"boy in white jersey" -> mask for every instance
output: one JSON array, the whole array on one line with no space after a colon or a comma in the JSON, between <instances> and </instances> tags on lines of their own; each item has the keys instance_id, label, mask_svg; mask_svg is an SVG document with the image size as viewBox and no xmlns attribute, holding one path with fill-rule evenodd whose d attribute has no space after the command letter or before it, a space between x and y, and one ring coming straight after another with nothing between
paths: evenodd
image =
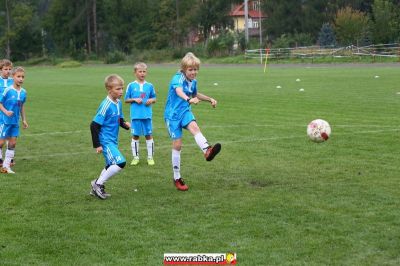
<instances>
[{"instance_id":1,"label":"boy in white jersey","mask_svg":"<svg viewBox=\"0 0 400 266\"><path fill-rule=\"evenodd\" d=\"M122 104L120 100L123 94L123 90L124 82L122 78L115 74L105 77L105 85L108 95L101 103L90 125L93 145L97 153L102 153L105 159L105 166L98 178L91 182L91 190L90 194L96 196L101 199L106 199L110 194L106 193L104 183L110 178L122 170L126 164L126 160L118 148L118 135L120 126L127 130L130 128L130 123L124 121L122 109Z\"/></svg>"},{"instance_id":2,"label":"boy in white jersey","mask_svg":"<svg viewBox=\"0 0 400 266\"><path fill-rule=\"evenodd\" d=\"M197 82L196 78L200 64L200 60L192 53L187 53L181 61L181 70L175 74L170 83L167 101L165 108L164 117L167 128L172 141L172 163L174 178L174 183L177 189L183 191L188 190L188 186L184 183L180 173L180 155L182 144L182 128L187 129L194 137L197 144L204 154L206 160L210 161L221 151L221 144L218 143L211 147L201 132L199 127L191 110L191 104L196 104L202 101L207 101L211 103L211 106L215 108L217 104L216 100L197 91Z\"/></svg>"},{"instance_id":3,"label":"boy in white jersey","mask_svg":"<svg viewBox=\"0 0 400 266\"><path fill-rule=\"evenodd\" d=\"M136 76L136 80L128 84L125 96L125 103L130 103L131 132L132 136L131 146L133 158L131 165L137 165L139 162L139 136L144 135L146 140L147 154L148 154L147 161L148 165L154 165L155 163L153 158L154 154L154 141L152 135L152 106L156 101L156 93L153 85L145 80L147 73L147 64L139 62L134 65L134 75Z\"/></svg>"},{"instance_id":4,"label":"boy in white jersey","mask_svg":"<svg viewBox=\"0 0 400 266\"><path fill-rule=\"evenodd\" d=\"M25 75L25 70L21 67L17 67L12 71L12 75L14 82L12 86L6 88L0 96L0 108L1 112L0 117L0 147L2 148L6 140L8 144L1 172L11 174L15 173L10 166L11 162L14 157L17 138L19 135L19 119L21 116L22 124L24 129L28 128L28 124L26 118L24 105L26 101L26 90L21 87L24 81Z\"/></svg>"}]
</instances>

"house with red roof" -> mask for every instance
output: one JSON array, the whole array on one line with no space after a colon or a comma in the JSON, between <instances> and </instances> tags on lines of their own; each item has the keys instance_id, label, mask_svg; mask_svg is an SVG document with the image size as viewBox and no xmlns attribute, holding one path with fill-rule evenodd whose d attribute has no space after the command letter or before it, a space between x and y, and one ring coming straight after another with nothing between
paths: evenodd
<instances>
[{"instance_id":1,"label":"house with red roof","mask_svg":"<svg viewBox=\"0 0 400 266\"><path fill-rule=\"evenodd\" d=\"M267 17L261 10L261 5L260 0L249 0L248 3L248 23L247 21L249 35L254 37L259 36L260 32L261 22ZM245 31L245 11L244 0L241 4L233 6L231 11L229 15L233 18L234 24L234 31Z\"/></svg>"}]
</instances>

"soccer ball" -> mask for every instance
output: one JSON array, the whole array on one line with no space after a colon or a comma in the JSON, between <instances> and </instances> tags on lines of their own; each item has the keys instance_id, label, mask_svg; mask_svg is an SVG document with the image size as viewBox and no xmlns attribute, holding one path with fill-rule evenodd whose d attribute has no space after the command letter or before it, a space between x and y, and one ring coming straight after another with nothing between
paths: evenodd
<instances>
[{"instance_id":1,"label":"soccer ball","mask_svg":"<svg viewBox=\"0 0 400 266\"><path fill-rule=\"evenodd\" d=\"M307 134L310 139L315 142L322 142L327 141L331 133L331 128L328 122L324 120L320 119L317 119L310 122L307 127Z\"/></svg>"}]
</instances>

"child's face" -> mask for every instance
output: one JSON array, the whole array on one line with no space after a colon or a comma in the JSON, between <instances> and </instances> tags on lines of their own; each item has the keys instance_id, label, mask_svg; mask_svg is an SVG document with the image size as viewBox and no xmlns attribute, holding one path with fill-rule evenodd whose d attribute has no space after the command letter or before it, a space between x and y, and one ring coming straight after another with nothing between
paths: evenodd
<instances>
[{"instance_id":1,"label":"child's face","mask_svg":"<svg viewBox=\"0 0 400 266\"><path fill-rule=\"evenodd\" d=\"M10 74L12 67L10 66L5 66L2 68L0 73L3 78L8 78Z\"/></svg>"},{"instance_id":2,"label":"child's face","mask_svg":"<svg viewBox=\"0 0 400 266\"><path fill-rule=\"evenodd\" d=\"M194 80L196 77L198 72L198 68L196 67L188 67L184 72L185 75L187 79L192 80Z\"/></svg>"},{"instance_id":3,"label":"child's face","mask_svg":"<svg viewBox=\"0 0 400 266\"><path fill-rule=\"evenodd\" d=\"M18 71L14 73L13 76L15 86L18 88L23 84L25 76L25 73L21 71Z\"/></svg>"},{"instance_id":4,"label":"child's face","mask_svg":"<svg viewBox=\"0 0 400 266\"><path fill-rule=\"evenodd\" d=\"M145 68L137 68L135 71L135 75L138 80L140 81L144 81L147 74L147 69Z\"/></svg>"},{"instance_id":5,"label":"child's face","mask_svg":"<svg viewBox=\"0 0 400 266\"><path fill-rule=\"evenodd\" d=\"M108 90L108 95L114 100L120 99L122 97L123 93L123 84L113 83L109 85Z\"/></svg>"}]
</instances>

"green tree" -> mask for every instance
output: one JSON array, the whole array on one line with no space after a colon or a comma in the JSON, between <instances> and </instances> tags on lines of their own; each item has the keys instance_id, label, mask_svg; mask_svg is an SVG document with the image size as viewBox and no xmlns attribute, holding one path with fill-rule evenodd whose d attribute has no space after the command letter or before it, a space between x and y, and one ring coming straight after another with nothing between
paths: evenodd
<instances>
[{"instance_id":1,"label":"green tree","mask_svg":"<svg viewBox=\"0 0 400 266\"><path fill-rule=\"evenodd\" d=\"M336 44L336 39L335 34L333 28L330 23L324 23L321 28L318 39L318 42L320 46L335 46Z\"/></svg>"},{"instance_id":2,"label":"green tree","mask_svg":"<svg viewBox=\"0 0 400 266\"><path fill-rule=\"evenodd\" d=\"M387 43L394 42L398 36L398 18L396 12L395 13L396 8L394 4L389 1L385 0L375 0L372 7L372 21L373 19L372 25L373 39L375 43Z\"/></svg>"},{"instance_id":3,"label":"green tree","mask_svg":"<svg viewBox=\"0 0 400 266\"><path fill-rule=\"evenodd\" d=\"M364 38L368 35L368 22L369 24L368 18L365 13L361 12L362 11L355 10L350 7L341 8L337 13L335 20L335 32L339 43L343 45L357 45L363 42Z\"/></svg>"}]
</instances>

